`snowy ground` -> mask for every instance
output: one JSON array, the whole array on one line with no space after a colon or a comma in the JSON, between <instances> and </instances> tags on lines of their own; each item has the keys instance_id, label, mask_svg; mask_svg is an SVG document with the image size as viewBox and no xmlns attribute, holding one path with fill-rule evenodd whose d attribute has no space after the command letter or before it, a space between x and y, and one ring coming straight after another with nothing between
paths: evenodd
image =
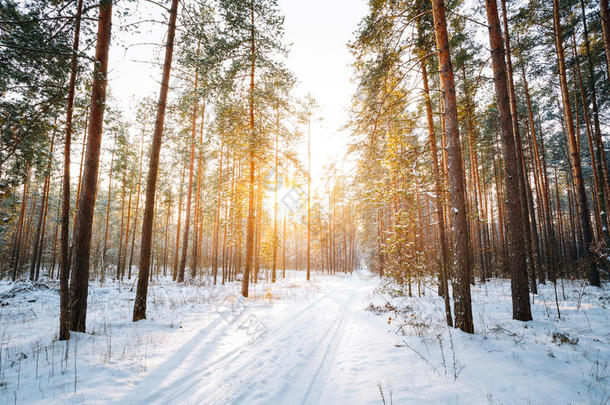
<instances>
[{"instance_id":1,"label":"snowy ground","mask_svg":"<svg viewBox=\"0 0 610 405\"><path fill-rule=\"evenodd\" d=\"M308 284L301 273L293 273L275 285L257 284L250 299L239 298L239 284L217 287L202 285L178 286L167 280L150 285L148 320L130 323L134 292L131 284L91 284L87 334L74 334L69 343L57 341L58 296L55 283L49 289L23 284L0 283L0 404L26 403L209 404L358 404L461 403L604 404L610 401L610 354L609 289L596 290L571 281L564 282L565 301L559 284L561 319L557 318L552 286L543 287L533 306L534 322L523 323L511 320L510 282L502 279L473 287L473 306L476 334L471 336L444 326L443 303L427 285L425 298L409 298L398 294L396 287L363 271L351 276L317 276Z\"/></svg>"}]
</instances>

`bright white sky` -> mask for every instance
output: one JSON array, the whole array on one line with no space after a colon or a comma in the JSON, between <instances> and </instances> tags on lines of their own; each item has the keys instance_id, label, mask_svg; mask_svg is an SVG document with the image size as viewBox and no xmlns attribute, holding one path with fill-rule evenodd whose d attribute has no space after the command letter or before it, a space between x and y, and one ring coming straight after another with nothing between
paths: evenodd
<instances>
[{"instance_id":1,"label":"bright white sky","mask_svg":"<svg viewBox=\"0 0 610 405\"><path fill-rule=\"evenodd\" d=\"M352 40L357 25L367 12L367 0L278 0L285 17L285 42L292 45L287 64L299 81L296 94L302 96L309 92L319 103L322 122L312 127L312 173L314 180L320 176L325 165L342 159L345 154L348 134L340 130L348 120L348 109L355 86L351 79L351 57L346 44ZM140 33L120 33L116 24L113 28L118 39L111 50L110 73L110 87L114 95L122 105L127 119L132 119L139 99L145 96L158 94L161 67L132 61L159 61L160 49L148 46L131 46L126 51L122 47L136 43L161 43L165 37L165 28L158 25ZM139 6L138 19L144 19L149 10ZM306 151L304 143L298 150L306 163Z\"/></svg>"}]
</instances>

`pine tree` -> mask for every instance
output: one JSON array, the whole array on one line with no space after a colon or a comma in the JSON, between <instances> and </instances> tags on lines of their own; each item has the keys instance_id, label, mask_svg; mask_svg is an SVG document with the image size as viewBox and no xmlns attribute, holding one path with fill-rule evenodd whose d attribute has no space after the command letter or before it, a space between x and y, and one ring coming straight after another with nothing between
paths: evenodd
<instances>
[{"instance_id":1,"label":"pine tree","mask_svg":"<svg viewBox=\"0 0 610 405\"><path fill-rule=\"evenodd\" d=\"M165 114L173 54L173 50L176 26L178 0L172 0L170 11L165 57L162 76L161 86L157 108L157 113L151 149L146 191L145 207L142 228L141 253L136 297L134 303L133 322L146 318L146 304L151 256L151 247L154 206L160 152L165 118Z\"/></svg>"},{"instance_id":2,"label":"pine tree","mask_svg":"<svg viewBox=\"0 0 610 405\"><path fill-rule=\"evenodd\" d=\"M492 65L494 76L494 83L498 108L502 142L504 155L505 179L506 192L510 195L523 196L524 188L520 187L519 179L523 176L516 149L515 137L520 135L514 130L513 125L517 121L512 119L507 80L505 55L496 0L486 0L486 5ZM508 246L509 261L511 270L511 286L513 306L513 318L522 321L528 321L532 319L529 299L527 269L524 241L525 236L522 221L526 217L522 212L523 205L518 198L506 198L507 214Z\"/></svg>"},{"instance_id":3,"label":"pine tree","mask_svg":"<svg viewBox=\"0 0 610 405\"><path fill-rule=\"evenodd\" d=\"M466 205L464 197L464 176L457 110L454 76L451 60L445 13L445 5L443 0L432 0L432 9L439 62L441 82L445 109L445 122L446 128L449 189L454 246L454 270L457 280L454 286L455 316L455 326L468 333L474 333L470 292L470 253L468 225L466 217Z\"/></svg>"},{"instance_id":4,"label":"pine tree","mask_svg":"<svg viewBox=\"0 0 610 405\"><path fill-rule=\"evenodd\" d=\"M82 188L79 195L79 207L74 227L74 244L72 258L72 276L70 286L70 314L71 320L70 329L79 332L85 332L89 275L90 255L93 215L97 189L97 180L106 93L108 58L111 32L112 12L112 0L100 0L96 51L94 67L88 133L88 138Z\"/></svg>"}]
</instances>

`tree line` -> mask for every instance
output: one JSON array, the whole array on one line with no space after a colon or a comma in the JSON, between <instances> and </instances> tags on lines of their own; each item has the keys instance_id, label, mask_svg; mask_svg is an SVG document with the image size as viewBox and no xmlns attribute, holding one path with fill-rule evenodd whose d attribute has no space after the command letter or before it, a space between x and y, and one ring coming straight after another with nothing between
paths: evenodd
<instances>
[{"instance_id":1,"label":"tree line","mask_svg":"<svg viewBox=\"0 0 610 405\"><path fill-rule=\"evenodd\" d=\"M123 38L116 30L128 33L146 22L133 23L125 17L142 5L137 2L103 0L4 2L0 2L1 91L3 115L0 172L2 195L2 276L15 280L59 279L61 307L59 339L69 339L69 331L86 331L88 286L93 281L134 282L135 291L133 321L145 318L148 283L160 277L170 277L177 282L220 284L242 282L242 294L247 297L251 283L273 282L286 275L286 269L304 270L309 280L311 271L350 272L360 263L353 197L348 177L328 166L323 189L314 191L311 186L311 156L304 165L295 150L302 143L310 144L310 125L321 114L313 97L298 98L294 94L295 78L285 66L287 48L283 39L283 18L276 0L165 1L153 4L162 20L153 21L165 31L164 42L157 45L163 61L149 60L161 71L156 93L140 101L133 123L124 116L108 82L113 44Z\"/></svg>"},{"instance_id":2,"label":"tree line","mask_svg":"<svg viewBox=\"0 0 610 405\"><path fill-rule=\"evenodd\" d=\"M591 286L599 286L607 270L609 188L605 138L609 84L610 39L608 1L556 0L552 2L485 0L484 6L464 1L423 0L413 2L389 0L369 2L369 12L360 24L351 46L359 88L353 98L351 151L357 158L357 185L363 233L362 254L378 274L391 276L406 288L425 295L428 275L436 275L438 294L444 297L447 324L474 333L470 288L475 282L485 283L490 277L510 277L514 320L531 321L530 294L536 295L538 283L554 283L558 317L560 313L558 286L566 278L586 278ZM453 310L448 286L452 284Z\"/></svg>"}]
</instances>

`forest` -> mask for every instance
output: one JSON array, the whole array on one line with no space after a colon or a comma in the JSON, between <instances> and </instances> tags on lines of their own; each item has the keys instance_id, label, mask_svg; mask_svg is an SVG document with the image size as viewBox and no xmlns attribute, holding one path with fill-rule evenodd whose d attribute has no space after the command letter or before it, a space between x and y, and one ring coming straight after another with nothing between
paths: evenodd
<instances>
[{"instance_id":1,"label":"forest","mask_svg":"<svg viewBox=\"0 0 610 405\"><path fill-rule=\"evenodd\" d=\"M607 0L349 0L298 2L291 0L0 0L0 403L358 404L463 403L610 404L610 217L610 179L606 154L610 132L610 7Z\"/></svg>"}]
</instances>

